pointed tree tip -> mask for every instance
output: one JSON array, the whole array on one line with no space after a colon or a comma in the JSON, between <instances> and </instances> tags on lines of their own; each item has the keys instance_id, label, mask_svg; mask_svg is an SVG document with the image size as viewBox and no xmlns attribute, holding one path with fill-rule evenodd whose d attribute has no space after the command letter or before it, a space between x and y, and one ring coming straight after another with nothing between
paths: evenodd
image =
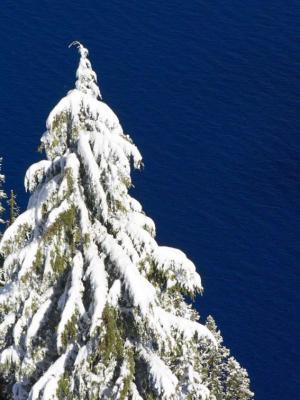
<instances>
[{"instance_id":1,"label":"pointed tree tip","mask_svg":"<svg viewBox=\"0 0 300 400\"><path fill-rule=\"evenodd\" d=\"M78 68L76 74L77 80L75 85L78 90L84 93L88 93L97 98L103 99L102 98L99 88L97 84L97 78L96 74L93 70L90 62L88 58L89 53L88 49L83 46L79 41L74 41L69 44L68 48L75 46L80 54L80 59Z\"/></svg>"},{"instance_id":2,"label":"pointed tree tip","mask_svg":"<svg viewBox=\"0 0 300 400\"><path fill-rule=\"evenodd\" d=\"M78 41L75 41L71 42L68 46L68 48L70 48L74 46L78 49L79 52L81 57L86 57L88 54L88 49L87 49Z\"/></svg>"},{"instance_id":3,"label":"pointed tree tip","mask_svg":"<svg viewBox=\"0 0 300 400\"><path fill-rule=\"evenodd\" d=\"M71 42L68 46L68 48L70 48L74 46L78 47L82 47L82 44L78 41L75 41Z\"/></svg>"}]
</instances>

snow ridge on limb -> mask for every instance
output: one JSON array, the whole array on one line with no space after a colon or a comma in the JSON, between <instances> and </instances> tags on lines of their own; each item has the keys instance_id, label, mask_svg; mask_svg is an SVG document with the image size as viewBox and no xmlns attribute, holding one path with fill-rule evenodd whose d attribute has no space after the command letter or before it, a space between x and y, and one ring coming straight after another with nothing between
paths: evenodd
<instances>
[{"instance_id":1,"label":"snow ridge on limb","mask_svg":"<svg viewBox=\"0 0 300 400\"><path fill-rule=\"evenodd\" d=\"M52 395L56 393L56 390L52 390L53 386L56 388L59 377L62 376L65 370L68 359L74 350L72 346L66 350L66 352L61 355L47 370L42 376L33 386L29 394L28 400L40 400L40 394L44 392L43 400L50 397L45 397L45 391L51 391ZM50 390L50 386L52 387Z\"/></svg>"},{"instance_id":2,"label":"snow ridge on limb","mask_svg":"<svg viewBox=\"0 0 300 400\"><path fill-rule=\"evenodd\" d=\"M8 227L4 233L0 243L0 253L8 255L19 249L27 241L35 223L34 214L34 210L28 209L17 217L17 218L12 225Z\"/></svg>"},{"instance_id":3,"label":"snow ridge on limb","mask_svg":"<svg viewBox=\"0 0 300 400\"><path fill-rule=\"evenodd\" d=\"M39 162L34 164L30 167L28 169L25 176L24 187L30 192L31 192L35 189L38 184L42 182L42 181L49 171L49 170L52 166L52 162L48 160L43 160Z\"/></svg>"},{"instance_id":4,"label":"snow ridge on limb","mask_svg":"<svg viewBox=\"0 0 300 400\"><path fill-rule=\"evenodd\" d=\"M154 317L170 335L173 329L178 330L185 339L190 340L196 335L201 338L209 339L214 346L218 346L216 340L214 336L207 327L195 321L192 321L186 318L178 316L166 311L158 306L154 310Z\"/></svg>"},{"instance_id":5,"label":"snow ridge on limb","mask_svg":"<svg viewBox=\"0 0 300 400\"><path fill-rule=\"evenodd\" d=\"M95 203L100 205L99 212L99 216L100 214L106 223L108 216L108 208L105 193L101 184L100 171L92 153L89 142L89 135L85 133L81 133L79 139L78 145L78 149L80 156L81 156L90 180L90 185L92 190L95 197Z\"/></svg>"},{"instance_id":6,"label":"snow ridge on limb","mask_svg":"<svg viewBox=\"0 0 300 400\"><path fill-rule=\"evenodd\" d=\"M50 288L43 297L44 297L45 300L41 305L37 311L33 316L27 331L26 339L25 341L27 349L30 347L32 339L33 338L35 337L47 315L52 306L52 301L51 297L53 294L53 288Z\"/></svg>"},{"instance_id":7,"label":"snow ridge on limb","mask_svg":"<svg viewBox=\"0 0 300 400\"><path fill-rule=\"evenodd\" d=\"M10 364L8 365L15 364L15 365L19 364L20 360L19 354L18 353L14 346L10 346L1 352L0 359L0 365Z\"/></svg>"},{"instance_id":8,"label":"snow ridge on limb","mask_svg":"<svg viewBox=\"0 0 300 400\"><path fill-rule=\"evenodd\" d=\"M166 275L168 279L168 286L171 287L174 285L178 285L191 294L199 292L202 292L203 288L202 288L200 275L196 271L195 265L189 260L183 252L177 249L172 248L163 246L158 246L153 256L155 264L157 269Z\"/></svg>"},{"instance_id":9,"label":"snow ridge on limb","mask_svg":"<svg viewBox=\"0 0 300 400\"><path fill-rule=\"evenodd\" d=\"M102 243L102 249L109 258L110 262L116 267L120 274L124 285L129 294L134 306L139 308L144 317L149 311L149 307L155 304L156 298L155 290L151 283L141 275L136 266L131 262L129 258L113 238L108 235Z\"/></svg>"},{"instance_id":10,"label":"snow ridge on limb","mask_svg":"<svg viewBox=\"0 0 300 400\"><path fill-rule=\"evenodd\" d=\"M103 257L100 258L98 254L98 249L96 245L92 244L89 248L87 254L89 265L85 275L85 279L89 278L92 291L93 301L91 305L92 310L92 314L90 330L90 334L92 335L96 327L100 325L103 310L105 306L107 298L108 285L107 280L107 275L104 264Z\"/></svg>"},{"instance_id":11,"label":"snow ridge on limb","mask_svg":"<svg viewBox=\"0 0 300 400\"><path fill-rule=\"evenodd\" d=\"M149 373L149 378L157 395L163 400L169 399L174 397L177 392L178 379L172 372L170 369L156 354L149 350L147 350L141 346L139 349L139 352L146 363Z\"/></svg>"}]
</instances>

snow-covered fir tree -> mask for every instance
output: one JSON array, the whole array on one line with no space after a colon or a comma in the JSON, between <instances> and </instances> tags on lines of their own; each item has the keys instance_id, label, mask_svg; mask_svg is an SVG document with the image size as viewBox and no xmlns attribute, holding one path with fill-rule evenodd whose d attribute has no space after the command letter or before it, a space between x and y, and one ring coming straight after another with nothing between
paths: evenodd
<instances>
[{"instance_id":1,"label":"snow-covered fir tree","mask_svg":"<svg viewBox=\"0 0 300 400\"><path fill-rule=\"evenodd\" d=\"M2 188L2 186L5 181L5 176L1 173L2 165L2 158L0 158L0 224L4 224L5 222L4 218L3 220L3 215L5 211L5 208L3 207L3 203L2 203L5 198L6 200L6 194Z\"/></svg>"},{"instance_id":2,"label":"snow-covered fir tree","mask_svg":"<svg viewBox=\"0 0 300 400\"><path fill-rule=\"evenodd\" d=\"M203 376L208 383L211 399L218 400L247 400L252 398L253 394L250 389L250 382L247 371L230 355L230 351L223 344L223 339L221 334L217 327L213 317L209 316L206 323L207 328L213 333L217 343L217 347L207 347L202 343L201 359L202 371Z\"/></svg>"},{"instance_id":3,"label":"snow-covered fir tree","mask_svg":"<svg viewBox=\"0 0 300 400\"><path fill-rule=\"evenodd\" d=\"M4 399L24 400L111 399L127 400L160 399L215 399L215 387L221 379L217 367L214 373L205 358L206 353L218 355L218 338L205 326L201 324L197 313L185 299L202 291L201 280L192 262L179 250L158 245L155 240L155 224L145 215L139 202L128 193L131 183L130 169L132 164L136 169L142 165L142 157L129 136L124 133L117 117L103 101L86 49L76 41L80 56L76 85L52 110L47 120L47 129L41 140L47 158L31 166L25 175L25 187L32 193L27 208L6 230L0 245L0 250L4 257L3 278L6 284L0 291L0 372ZM232 365L227 385L245 385L235 374L236 366ZM244 400L251 397L237 395L237 390L231 399Z\"/></svg>"},{"instance_id":4,"label":"snow-covered fir tree","mask_svg":"<svg viewBox=\"0 0 300 400\"><path fill-rule=\"evenodd\" d=\"M2 158L0 158L0 238L1 240L3 228L2 230L2 228L6 222L4 218L5 210L4 206L3 205L3 200L7 197L5 192L2 188L2 186L5 181L5 175L1 174L2 162ZM2 280L2 273L3 257L0 253L0 287L3 286L4 282ZM1 391L1 386L0 388L0 393Z\"/></svg>"}]
</instances>

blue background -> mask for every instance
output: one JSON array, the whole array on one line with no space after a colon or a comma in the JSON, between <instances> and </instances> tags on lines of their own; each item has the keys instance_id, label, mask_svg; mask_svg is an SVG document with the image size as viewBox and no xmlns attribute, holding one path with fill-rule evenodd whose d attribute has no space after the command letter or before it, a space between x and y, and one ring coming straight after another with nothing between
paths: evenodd
<instances>
[{"instance_id":1,"label":"blue background","mask_svg":"<svg viewBox=\"0 0 300 400\"><path fill-rule=\"evenodd\" d=\"M209 313L214 315L233 354L248 369L257 400L287 400L300 398L299 338L299 265L300 201L299 74L300 66L299 37L300 3L295 0L161 1L12 1L2 0L0 14L1 37L0 46L0 153L4 158L4 171L7 177L6 189L15 188L22 209L28 200L23 188L23 178L27 167L40 158L36 150L49 112L62 96L73 86L78 57L75 50L66 48L69 42L80 39L90 50L91 59L98 76L104 99L117 113L126 132L130 133L144 156L145 170L134 174L135 189L134 194L142 203L146 212L156 221L159 243L183 249L197 265L205 287L205 294L195 303L204 319Z\"/></svg>"}]
</instances>

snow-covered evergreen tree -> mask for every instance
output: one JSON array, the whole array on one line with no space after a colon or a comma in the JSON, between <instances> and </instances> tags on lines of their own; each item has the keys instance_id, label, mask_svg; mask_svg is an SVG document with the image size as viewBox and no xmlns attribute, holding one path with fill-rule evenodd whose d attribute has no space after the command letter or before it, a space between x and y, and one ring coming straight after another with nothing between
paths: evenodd
<instances>
[{"instance_id":1,"label":"snow-covered evergreen tree","mask_svg":"<svg viewBox=\"0 0 300 400\"><path fill-rule=\"evenodd\" d=\"M2 201L7 198L6 194L2 188L2 186L5 181L5 177L2 173L1 175L2 159L1 157L0 160L0 240L2 236L2 231L1 227L5 224L5 219L3 219L4 213L5 213L5 209L2 204ZM2 273L3 257L0 253L0 288L4 283L1 278ZM0 388L0 393L1 391L1 386Z\"/></svg>"},{"instance_id":2,"label":"snow-covered evergreen tree","mask_svg":"<svg viewBox=\"0 0 300 400\"><path fill-rule=\"evenodd\" d=\"M2 173L1 175L2 159L1 157L0 159L0 224L4 224L5 222L5 220L3 220L3 213L5 212L5 208L3 207L2 202L6 197L6 193L3 191L2 186L2 185L5 181L5 177Z\"/></svg>"},{"instance_id":3,"label":"snow-covered evergreen tree","mask_svg":"<svg viewBox=\"0 0 300 400\"><path fill-rule=\"evenodd\" d=\"M202 344L201 357L201 361L203 377L205 382L208 382L208 387L210 391L211 400L248 400L253 398L253 394L249 387L250 381L246 370L242 368L238 362L230 355L230 351L223 344L223 339L221 334L217 327L213 318L210 315L207 319L206 325L213 334L217 342L217 347L207 347Z\"/></svg>"},{"instance_id":4,"label":"snow-covered evergreen tree","mask_svg":"<svg viewBox=\"0 0 300 400\"><path fill-rule=\"evenodd\" d=\"M0 245L0 250L5 258L3 273L5 285L0 291L0 372L5 398L17 400L116 399L124 400L161 399L214 399L210 393L210 374L206 373L203 355L217 349L217 340L208 328L198 322L198 314L185 300L187 295L194 295L202 290L201 280L192 262L179 250L158 245L155 240L155 224L145 215L139 202L127 193L131 185L130 167L140 168L142 157L129 136L124 133L117 117L102 100L95 73L88 59L88 50L76 42L80 55L76 86L52 110L47 120L47 129L41 140L47 159L31 166L26 173L25 186L32 193L27 208L5 232Z\"/></svg>"}]
</instances>

